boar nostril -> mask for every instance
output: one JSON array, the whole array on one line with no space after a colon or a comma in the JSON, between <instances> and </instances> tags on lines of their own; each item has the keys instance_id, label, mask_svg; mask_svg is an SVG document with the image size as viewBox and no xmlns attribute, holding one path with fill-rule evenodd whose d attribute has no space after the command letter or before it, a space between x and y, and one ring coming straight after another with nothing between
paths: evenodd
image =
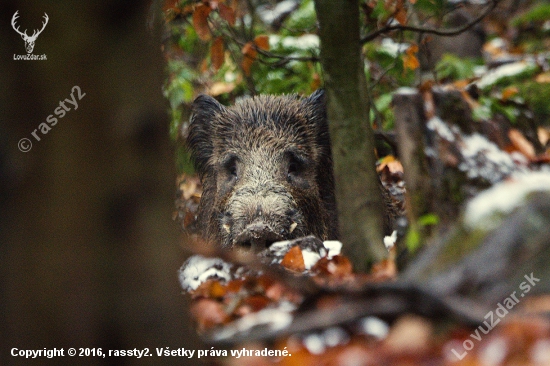
<instances>
[{"instance_id":1,"label":"boar nostril","mask_svg":"<svg viewBox=\"0 0 550 366\"><path fill-rule=\"evenodd\" d=\"M255 251L260 251L269 247L273 243L282 239L282 237L274 232L266 225L262 223L254 223L246 227L243 232L238 235L237 236L234 242L235 245L246 249L251 249Z\"/></svg>"},{"instance_id":2,"label":"boar nostril","mask_svg":"<svg viewBox=\"0 0 550 366\"><path fill-rule=\"evenodd\" d=\"M250 249L252 248L252 244L251 241L244 241L242 242L237 244L242 248L246 249Z\"/></svg>"},{"instance_id":3,"label":"boar nostril","mask_svg":"<svg viewBox=\"0 0 550 366\"><path fill-rule=\"evenodd\" d=\"M286 212L286 216L289 217L293 217L299 212L295 209L288 209Z\"/></svg>"}]
</instances>

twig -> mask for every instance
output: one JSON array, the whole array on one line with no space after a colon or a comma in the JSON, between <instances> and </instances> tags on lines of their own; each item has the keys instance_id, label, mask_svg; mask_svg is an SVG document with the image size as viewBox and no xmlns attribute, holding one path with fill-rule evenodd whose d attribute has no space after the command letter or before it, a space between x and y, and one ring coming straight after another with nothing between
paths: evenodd
<instances>
[{"instance_id":1,"label":"twig","mask_svg":"<svg viewBox=\"0 0 550 366\"><path fill-rule=\"evenodd\" d=\"M498 4L500 0L492 0L491 5L476 18L464 26L452 29L444 30L414 26L403 25L399 24L391 25L386 26L367 35L361 39L361 44L371 41L380 35L386 33L396 30L409 31L432 34L442 36L454 36L464 32L477 24L487 16Z\"/></svg>"}]
</instances>

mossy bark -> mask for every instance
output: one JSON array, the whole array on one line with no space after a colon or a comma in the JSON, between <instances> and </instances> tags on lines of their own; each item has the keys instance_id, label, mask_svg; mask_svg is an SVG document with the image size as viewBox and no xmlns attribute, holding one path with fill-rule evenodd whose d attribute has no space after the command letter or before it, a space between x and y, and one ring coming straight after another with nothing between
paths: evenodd
<instances>
[{"instance_id":1,"label":"mossy bark","mask_svg":"<svg viewBox=\"0 0 550 366\"><path fill-rule=\"evenodd\" d=\"M362 272L368 268L369 263L383 259L387 255L383 244L383 218L384 208L377 174L375 170L374 139L373 132L369 122L368 100L364 70L361 54L359 14L358 0L333 1L329 0L316 0L315 4L320 28L321 50L321 58L328 101L327 109L332 143L340 233L345 253L351 258L356 269Z\"/></svg>"}]
</instances>

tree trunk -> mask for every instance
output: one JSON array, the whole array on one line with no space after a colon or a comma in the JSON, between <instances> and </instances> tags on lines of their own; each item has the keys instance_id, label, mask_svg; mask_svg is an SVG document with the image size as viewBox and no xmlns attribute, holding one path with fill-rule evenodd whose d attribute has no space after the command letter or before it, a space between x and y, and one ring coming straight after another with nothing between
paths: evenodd
<instances>
[{"instance_id":1,"label":"tree trunk","mask_svg":"<svg viewBox=\"0 0 550 366\"><path fill-rule=\"evenodd\" d=\"M420 93L406 89L400 89L393 96L392 103L394 107L395 124L400 154L400 160L403 166L405 179L407 183L406 208L409 225L409 230L414 230L419 236L418 243L423 243L426 236L426 230L419 225L418 221L421 216L430 212L431 206L431 200L432 181L428 164L425 155L426 125L424 107L424 102Z\"/></svg>"},{"instance_id":2,"label":"tree trunk","mask_svg":"<svg viewBox=\"0 0 550 366\"><path fill-rule=\"evenodd\" d=\"M386 257L386 251L382 243L383 231L383 216L384 208L377 174L375 170L374 141L373 133L369 120L365 74L361 54L359 15L358 0L335 1L331 0L316 0L315 5L320 26L321 58L328 101L328 115L335 172L336 192L341 239L344 244L344 249L358 271L367 270L369 262L378 261Z\"/></svg>"},{"instance_id":3,"label":"tree trunk","mask_svg":"<svg viewBox=\"0 0 550 366\"><path fill-rule=\"evenodd\" d=\"M10 60L8 56L26 54L23 39L9 26L3 26L0 31L5 57L0 60L2 117L0 123L0 325L0 364L25 364L21 357L13 357L6 351L14 347L25 349L99 347L115 349L131 349L157 346L198 348L198 341L187 320L185 301L177 281L177 270L184 259L178 240L177 226L170 218L173 208L175 170L166 117L167 103L162 97L163 64L158 31L153 36L146 29L148 2L74 2L64 1L40 3L8 0L1 3L6 22L19 10L21 28L41 26L45 12L49 17L49 23L37 40L33 53L47 55L47 60L37 61ZM69 110L45 135L38 129L63 101ZM32 149L26 153L18 150L18 141L23 138L32 140ZM87 357L83 364L98 365L110 362L98 357ZM129 357L115 362L132 365L141 360ZM78 109L65 101L72 93L78 103Z\"/></svg>"}]
</instances>

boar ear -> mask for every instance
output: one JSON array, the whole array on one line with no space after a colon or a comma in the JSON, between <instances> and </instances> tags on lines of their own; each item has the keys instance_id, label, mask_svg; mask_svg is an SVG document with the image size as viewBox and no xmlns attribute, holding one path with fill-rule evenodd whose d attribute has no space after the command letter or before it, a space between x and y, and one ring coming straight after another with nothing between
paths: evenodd
<instances>
[{"instance_id":1,"label":"boar ear","mask_svg":"<svg viewBox=\"0 0 550 366\"><path fill-rule=\"evenodd\" d=\"M309 122L312 124L317 134L318 143L322 146L326 144L330 144L328 133L328 125L326 107L326 96L323 89L319 89L303 100L303 104L305 108Z\"/></svg>"},{"instance_id":2,"label":"boar ear","mask_svg":"<svg viewBox=\"0 0 550 366\"><path fill-rule=\"evenodd\" d=\"M322 127L327 124L326 111L326 100L325 93L323 89L319 89L303 100L303 104L307 113L308 119L317 126Z\"/></svg>"},{"instance_id":3,"label":"boar ear","mask_svg":"<svg viewBox=\"0 0 550 366\"><path fill-rule=\"evenodd\" d=\"M321 104L324 109L325 101L325 93L324 89L319 89L314 92L307 98L304 100L310 103L317 104Z\"/></svg>"},{"instance_id":4,"label":"boar ear","mask_svg":"<svg viewBox=\"0 0 550 366\"><path fill-rule=\"evenodd\" d=\"M196 170L201 174L205 172L209 160L213 153L212 134L212 122L216 116L227 109L213 98L206 95L199 95L192 104L192 114L190 120L186 142L193 158Z\"/></svg>"}]
</instances>

